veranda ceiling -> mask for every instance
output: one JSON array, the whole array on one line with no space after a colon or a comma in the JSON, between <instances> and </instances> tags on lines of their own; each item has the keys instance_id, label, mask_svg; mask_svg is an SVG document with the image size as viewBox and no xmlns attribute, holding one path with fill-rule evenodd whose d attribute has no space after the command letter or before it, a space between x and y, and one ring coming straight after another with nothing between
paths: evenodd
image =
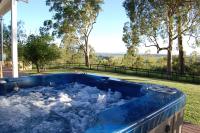
<instances>
[{"instance_id":1,"label":"veranda ceiling","mask_svg":"<svg viewBox=\"0 0 200 133\"><path fill-rule=\"evenodd\" d=\"M11 0L0 0L0 16L2 16L6 13L11 9Z\"/></svg>"}]
</instances>

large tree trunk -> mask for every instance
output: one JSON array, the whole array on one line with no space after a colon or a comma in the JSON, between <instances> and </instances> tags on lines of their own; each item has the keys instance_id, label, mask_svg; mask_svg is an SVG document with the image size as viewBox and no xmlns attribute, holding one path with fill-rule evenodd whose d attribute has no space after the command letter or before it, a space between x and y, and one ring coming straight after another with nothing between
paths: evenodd
<instances>
[{"instance_id":1,"label":"large tree trunk","mask_svg":"<svg viewBox=\"0 0 200 133\"><path fill-rule=\"evenodd\" d=\"M169 35L169 43L168 47L167 60L167 73L170 74L171 74L172 70L172 52L173 38L173 17L170 12L168 13L169 25L168 31Z\"/></svg>"},{"instance_id":2,"label":"large tree trunk","mask_svg":"<svg viewBox=\"0 0 200 133\"><path fill-rule=\"evenodd\" d=\"M178 14L178 19L177 24L178 22L177 26L178 24L178 41L179 55L179 70L180 74L184 74L184 65L185 67L184 60L184 54L183 45L182 30L182 19L179 13Z\"/></svg>"},{"instance_id":3,"label":"large tree trunk","mask_svg":"<svg viewBox=\"0 0 200 133\"><path fill-rule=\"evenodd\" d=\"M90 54L88 42L88 39L86 39L85 42L85 54L84 52L85 56L85 64L88 68L90 65L90 59L89 58Z\"/></svg>"},{"instance_id":4,"label":"large tree trunk","mask_svg":"<svg viewBox=\"0 0 200 133\"><path fill-rule=\"evenodd\" d=\"M169 49L167 51L167 73L170 74L171 74L172 70L172 51L173 50Z\"/></svg>"},{"instance_id":5,"label":"large tree trunk","mask_svg":"<svg viewBox=\"0 0 200 133\"><path fill-rule=\"evenodd\" d=\"M88 53L85 53L85 64L88 68L90 66L89 55Z\"/></svg>"},{"instance_id":6,"label":"large tree trunk","mask_svg":"<svg viewBox=\"0 0 200 133\"><path fill-rule=\"evenodd\" d=\"M34 64L36 65L37 73L40 73L40 69L38 63Z\"/></svg>"}]
</instances>

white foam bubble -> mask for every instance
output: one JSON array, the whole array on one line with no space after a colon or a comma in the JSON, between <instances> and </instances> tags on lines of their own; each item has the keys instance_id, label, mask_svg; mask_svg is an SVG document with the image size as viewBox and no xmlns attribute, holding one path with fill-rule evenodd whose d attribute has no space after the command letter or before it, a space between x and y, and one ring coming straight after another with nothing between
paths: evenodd
<instances>
[{"instance_id":1,"label":"white foam bubble","mask_svg":"<svg viewBox=\"0 0 200 133\"><path fill-rule=\"evenodd\" d=\"M79 133L83 132L90 126L95 122L96 116L98 113L112 107L124 104L127 100L122 99L122 96L120 92L104 91L100 90L95 87L91 87L81 84L75 83L54 87L35 87L27 89L20 89L19 92L5 96L0 96L0 132L19 133L27 132L36 133Z\"/></svg>"}]
</instances>

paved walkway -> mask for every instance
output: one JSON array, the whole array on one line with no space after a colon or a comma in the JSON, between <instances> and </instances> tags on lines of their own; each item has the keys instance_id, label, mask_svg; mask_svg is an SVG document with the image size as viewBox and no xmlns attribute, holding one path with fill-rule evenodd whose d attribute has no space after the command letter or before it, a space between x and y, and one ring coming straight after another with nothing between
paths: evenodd
<instances>
[{"instance_id":1,"label":"paved walkway","mask_svg":"<svg viewBox=\"0 0 200 133\"><path fill-rule=\"evenodd\" d=\"M3 70L3 77L12 77L12 70L13 69L9 68L4 67ZM23 76L28 75L22 72L19 72L20 77L21 76Z\"/></svg>"},{"instance_id":2,"label":"paved walkway","mask_svg":"<svg viewBox=\"0 0 200 133\"><path fill-rule=\"evenodd\" d=\"M182 133L200 133L200 126L199 125L195 125L185 122L184 121L183 130L182 128Z\"/></svg>"}]
</instances>

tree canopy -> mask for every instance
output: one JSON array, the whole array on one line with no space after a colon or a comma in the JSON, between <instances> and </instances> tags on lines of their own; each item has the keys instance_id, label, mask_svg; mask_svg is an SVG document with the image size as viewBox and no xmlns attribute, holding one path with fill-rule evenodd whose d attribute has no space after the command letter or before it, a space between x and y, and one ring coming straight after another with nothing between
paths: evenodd
<instances>
[{"instance_id":1,"label":"tree canopy","mask_svg":"<svg viewBox=\"0 0 200 133\"><path fill-rule=\"evenodd\" d=\"M36 65L37 71L40 72L40 69L44 68L45 65L51 61L53 61L60 57L60 55L59 48L54 44L52 44L50 43L52 39L51 36L45 35L30 35L28 38L27 43L24 47L24 57L26 60L31 62Z\"/></svg>"},{"instance_id":2,"label":"tree canopy","mask_svg":"<svg viewBox=\"0 0 200 133\"><path fill-rule=\"evenodd\" d=\"M6 55L6 60L11 60L11 26L9 25L4 25L3 31L4 43L3 41L4 47L4 51ZM18 41L18 45L24 45L26 41L27 37L26 32L24 28L24 22L20 21L16 24L18 25L17 34Z\"/></svg>"},{"instance_id":3,"label":"tree canopy","mask_svg":"<svg viewBox=\"0 0 200 133\"><path fill-rule=\"evenodd\" d=\"M45 21L44 24L47 28L47 29L54 28L53 35L57 35L61 37L61 36L71 40L77 44L83 49L85 57L85 62L88 67L89 65L89 59L90 53L89 44L89 37L93 28L93 26L96 22L98 15L101 10L101 4L103 4L103 0L75 0L69 1L63 0L65 1L57 0L47 0L46 2L47 6L50 6L50 11L54 12L55 14L53 18L54 21L50 20Z\"/></svg>"},{"instance_id":4,"label":"tree canopy","mask_svg":"<svg viewBox=\"0 0 200 133\"><path fill-rule=\"evenodd\" d=\"M134 30L133 35L139 38L138 42L142 42L146 47L152 47L152 46L157 48L157 53L163 50L167 50L168 53L167 60L168 58L167 67L168 72L171 72L172 62L172 48L176 39L178 39L179 48L179 52L182 57L183 55L182 40L181 35L188 35L191 37L195 37L195 44L199 44L198 34L200 13L199 15L199 0L190 0L192 1L184 0L126 0L123 4L126 10L132 24L130 24L138 30ZM180 20L181 17L181 22L178 23ZM167 44L164 47L163 44Z\"/></svg>"}]
</instances>

